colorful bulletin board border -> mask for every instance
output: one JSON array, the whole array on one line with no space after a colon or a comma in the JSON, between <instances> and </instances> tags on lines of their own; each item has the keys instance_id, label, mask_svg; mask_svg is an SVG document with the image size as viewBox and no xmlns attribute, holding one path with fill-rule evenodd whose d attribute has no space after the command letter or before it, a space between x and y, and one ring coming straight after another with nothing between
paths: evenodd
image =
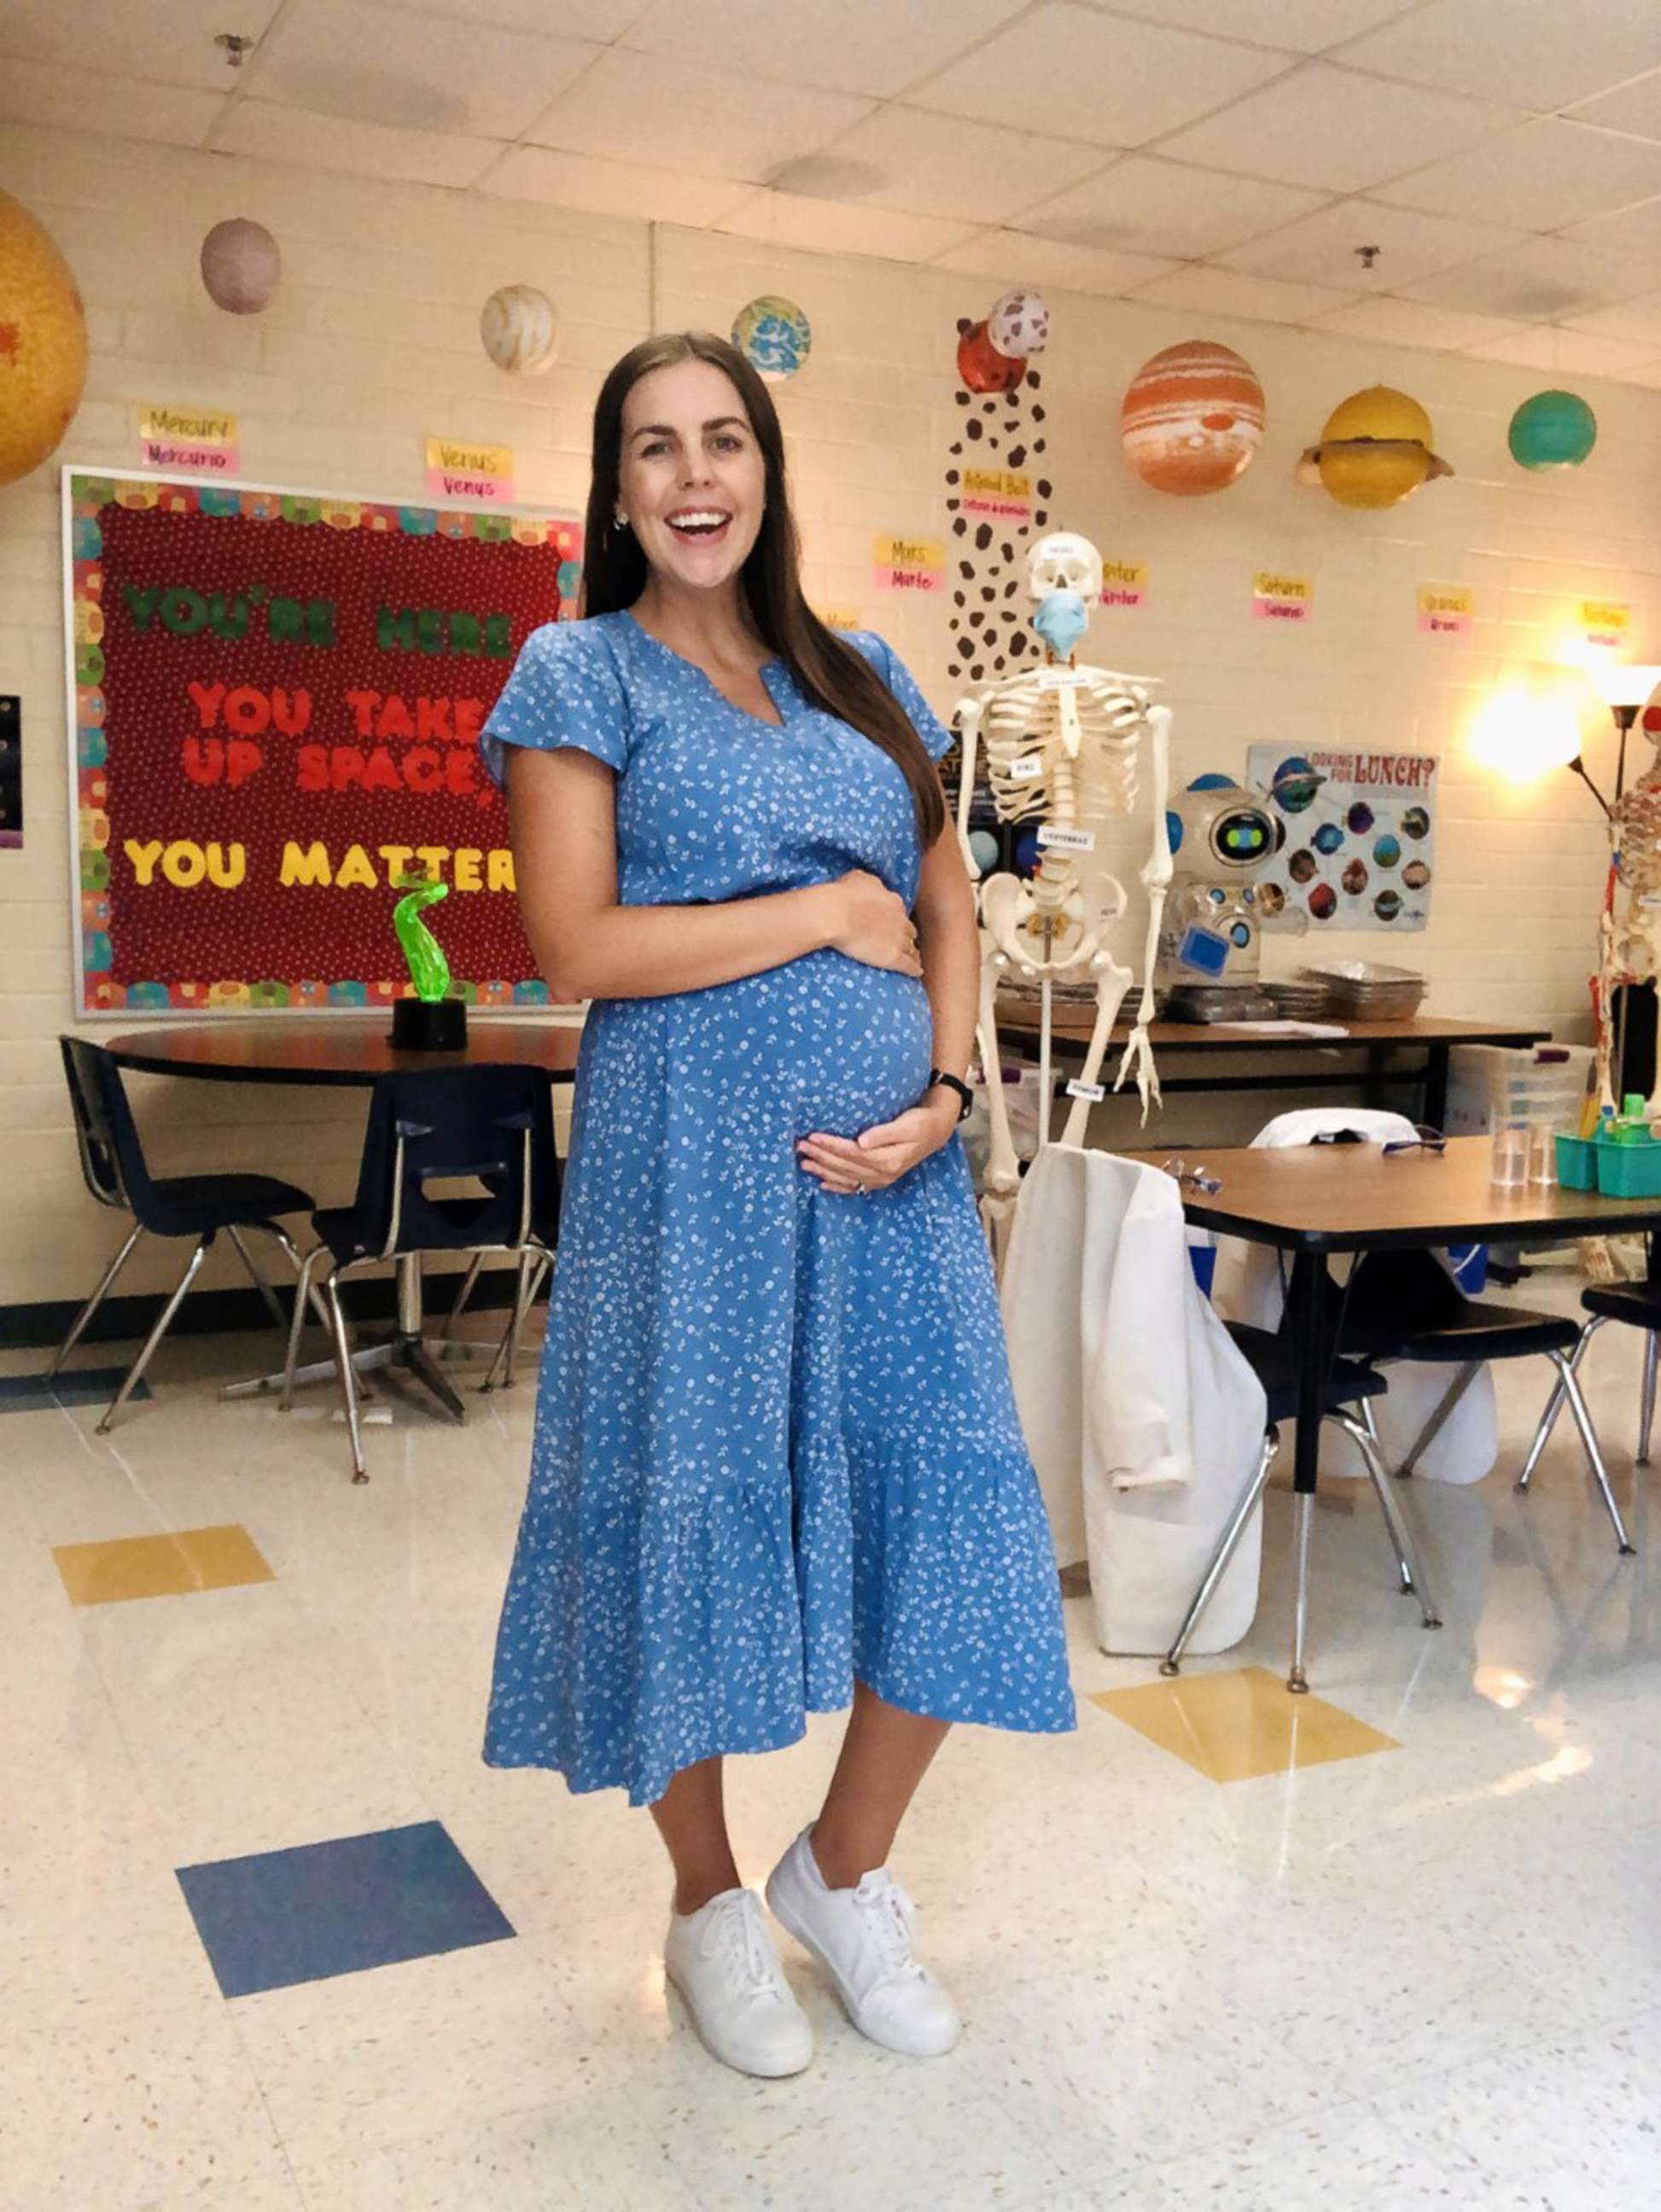
<instances>
[{"instance_id":1,"label":"colorful bulletin board border","mask_svg":"<svg viewBox=\"0 0 1661 2212\"><path fill-rule=\"evenodd\" d=\"M550 1003L520 927L502 805L478 763L477 731L531 627L575 615L582 558L582 520L560 512L417 505L353 495L68 465L62 469L67 714L74 805L68 811L80 1017L168 1011L221 1014L365 1011L411 994L408 976L286 971L281 960L232 969L210 954L198 972L124 973L122 931L141 901L252 892L248 906L291 920L293 891L379 890L381 904L342 909L309 925L327 950L315 967L332 969L358 942L399 959L390 923L392 875L421 861L462 896L439 909L436 932L451 951L454 994L483 1011ZM195 590L188 567L139 592L110 568L109 540L149 514L179 518L216 572L220 531L259 526L249 575L287 570L299 585ZM382 607L349 636L344 613L363 614L362 577L375 560L395 569L403 548L424 577L441 560L451 582L445 605ZM169 842L161 833L121 839L119 826L132 807L167 810L198 835ZM190 946L213 907L185 904L167 940ZM200 635L204 669L169 659L158 678L155 653ZM501 556L514 546L539 556L504 587ZM277 828L235 809L252 791L278 819ZM342 752L358 765L359 786L327 781ZM352 552L359 532L379 540L376 554ZM405 680L408 699L392 694L386 667ZM503 954L493 964L468 963L480 948ZM479 612L496 601L514 602L514 612ZM208 665L224 680L192 683ZM120 663L149 656L141 675ZM283 548L283 526L306 537Z\"/></svg>"}]
</instances>

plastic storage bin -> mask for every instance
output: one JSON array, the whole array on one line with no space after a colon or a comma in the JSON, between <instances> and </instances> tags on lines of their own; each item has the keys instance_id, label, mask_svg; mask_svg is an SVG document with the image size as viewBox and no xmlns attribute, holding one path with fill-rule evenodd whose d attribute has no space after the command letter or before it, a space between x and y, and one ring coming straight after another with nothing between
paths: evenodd
<instances>
[{"instance_id":1,"label":"plastic storage bin","mask_svg":"<svg viewBox=\"0 0 1661 2212\"><path fill-rule=\"evenodd\" d=\"M1555 1156L1558 1183L1563 1188L1583 1192L1598 1188L1598 1153L1602 1148L1592 1139L1582 1139L1575 1135L1560 1133L1555 1136Z\"/></svg>"},{"instance_id":2,"label":"plastic storage bin","mask_svg":"<svg viewBox=\"0 0 1661 2212\"><path fill-rule=\"evenodd\" d=\"M1634 1144L1598 1143L1592 1146L1597 1157L1597 1188L1605 1194L1628 1198L1661 1196L1661 1142L1652 1141Z\"/></svg>"},{"instance_id":3,"label":"plastic storage bin","mask_svg":"<svg viewBox=\"0 0 1661 2212\"><path fill-rule=\"evenodd\" d=\"M1451 1056L1445 1130L1450 1135L1485 1134L1503 1123L1550 1123L1567 1130L1577 1123L1595 1053L1592 1047L1547 1045L1521 1048L1474 1046L1455 1048Z\"/></svg>"}]
</instances>

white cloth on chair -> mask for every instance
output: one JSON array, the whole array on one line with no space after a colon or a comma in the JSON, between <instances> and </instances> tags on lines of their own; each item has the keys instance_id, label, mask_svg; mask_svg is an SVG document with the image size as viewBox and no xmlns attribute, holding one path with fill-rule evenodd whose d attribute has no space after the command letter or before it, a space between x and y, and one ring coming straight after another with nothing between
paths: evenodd
<instances>
[{"instance_id":1,"label":"white cloth on chair","mask_svg":"<svg viewBox=\"0 0 1661 2212\"><path fill-rule=\"evenodd\" d=\"M1105 1651L1146 1655L1168 1648L1232 1509L1261 1458L1266 1409L1262 1386L1193 1279L1177 1185L1161 1171L1088 1147L1050 1144L1032 1164L1020 1185L1000 1290L1017 1406L1049 1514L1059 1565L1088 1557L1098 1641ZM1261 1513L1254 1514L1191 1649L1222 1650L1244 1636L1256 1611L1261 1538Z\"/></svg>"},{"instance_id":2,"label":"white cloth on chair","mask_svg":"<svg viewBox=\"0 0 1661 2212\"><path fill-rule=\"evenodd\" d=\"M1418 1475L1457 1486L1479 1481L1492 1469L1498 1455L1497 1404L1492 1371L1483 1365L1415 1468ZM1281 1254L1265 1246L1220 1236L1214 1293L1218 1308L1230 1318L1269 1330L1279 1328L1284 1304ZM1403 1462L1426 1424L1461 1371L1457 1364L1389 1364L1389 1392L1372 1404L1386 1462L1393 1468ZM1322 1108L1291 1111L1271 1119L1252 1141L1253 1148L1287 1148L1307 1145L1326 1132L1352 1128L1372 1144L1414 1136L1415 1124L1395 1112L1354 1108ZM1364 1478L1366 1471L1358 1449L1342 1432L1329 1426L1323 1432L1321 1470L1335 1477Z\"/></svg>"}]
</instances>

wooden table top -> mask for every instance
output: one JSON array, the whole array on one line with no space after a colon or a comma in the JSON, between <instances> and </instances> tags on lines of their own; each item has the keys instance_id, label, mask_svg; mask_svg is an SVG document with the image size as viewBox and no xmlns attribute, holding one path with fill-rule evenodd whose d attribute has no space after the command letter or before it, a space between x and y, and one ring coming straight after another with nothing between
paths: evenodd
<instances>
[{"instance_id":1,"label":"wooden table top","mask_svg":"<svg viewBox=\"0 0 1661 2212\"><path fill-rule=\"evenodd\" d=\"M1189 1170L1202 1169L1221 1183L1214 1195L1185 1187L1182 1194L1188 1220L1198 1226L1283 1249L1347 1252L1475 1243L1555 1240L1661 1227L1661 1198L1620 1199L1545 1185L1499 1189L1491 1182L1491 1139L1487 1137L1451 1138L1441 1156L1417 1150L1385 1158L1377 1145L1264 1149L1189 1146L1179 1155ZM1157 1167L1178 1156L1170 1146L1124 1155Z\"/></svg>"},{"instance_id":2,"label":"wooden table top","mask_svg":"<svg viewBox=\"0 0 1661 2212\"><path fill-rule=\"evenodd\" d=\"M384 1073L474 1065L514 1065L542 1067L557 1079L574 1075L581 1033L581 1025L563 1021L498 1018L470 1012L465 1051L426 1053L392 1050L390 1041L391 1015L390 1010L370 1016L272 1017L241 1019L213 1018L128 1031L102 1040L120 1066L138 1071L227 1081L344 1087L366 1086Z\"/></svg>"},{"instance_id":3,"label":"wooden table top","mask_svg":"<svg viewBox=\"0 0 1661 2212\"><path fill-rule=\"evenodd\" d=\"M1529 1045L1549 1040L1549 1029L1525 1024L1503 1024L1421 1016L1402 1021L1367 1021L1333 1016L1332 1024L1344 1028L1345 1036L1327 1038L1282 1034L1258 1034L1221 1024L1154 1021L1148 1031L1154 1050L1267 1051L1342 1049L1349 1045L1433 1045L1484 1044ZM995 1010L1000 1028L1037 1036L1041 1026L1038 1001L999 995ZM1056 1037L1087 1042L1094 1019L1092 1009L1057 1003L1052 1009L1052 1034ZM1129 1036L1129 1025L1120 1022L1112 1030L1112 1042L1122 1045Z\"/></svg>"}]
</instances>

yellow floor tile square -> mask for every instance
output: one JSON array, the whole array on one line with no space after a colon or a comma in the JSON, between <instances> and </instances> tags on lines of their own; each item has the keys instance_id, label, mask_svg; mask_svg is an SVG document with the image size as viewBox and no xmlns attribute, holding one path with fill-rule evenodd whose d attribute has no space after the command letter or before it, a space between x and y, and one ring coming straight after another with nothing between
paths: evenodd
<instances>
[{"instance_id":1,"label":"yellow floor tile square","mask_svg":"<svg viewBox=\"0 0 1661 2212\"><path fill-rule=\"evenodd\" d=\"M1397 1742L1317 1696L1290 1694L1282 1678L1259 1666L1092 1694L1091 1701L1215 1782L1230 1782L1399 1748Z\"/></svg>"},{"instance_id":2,"label":"yellow floor tile square","mask_svg":"<svg viewBox=\"0 0 1661 2212\"><path fill-rule=\"evenodd\" d=\"M81 1607L246 1584L271 1580L274 1573L246 1530L239 1523L131 1538L55 1547L54 1557L72 1605Z\"/></svg>"}]
</instances>

